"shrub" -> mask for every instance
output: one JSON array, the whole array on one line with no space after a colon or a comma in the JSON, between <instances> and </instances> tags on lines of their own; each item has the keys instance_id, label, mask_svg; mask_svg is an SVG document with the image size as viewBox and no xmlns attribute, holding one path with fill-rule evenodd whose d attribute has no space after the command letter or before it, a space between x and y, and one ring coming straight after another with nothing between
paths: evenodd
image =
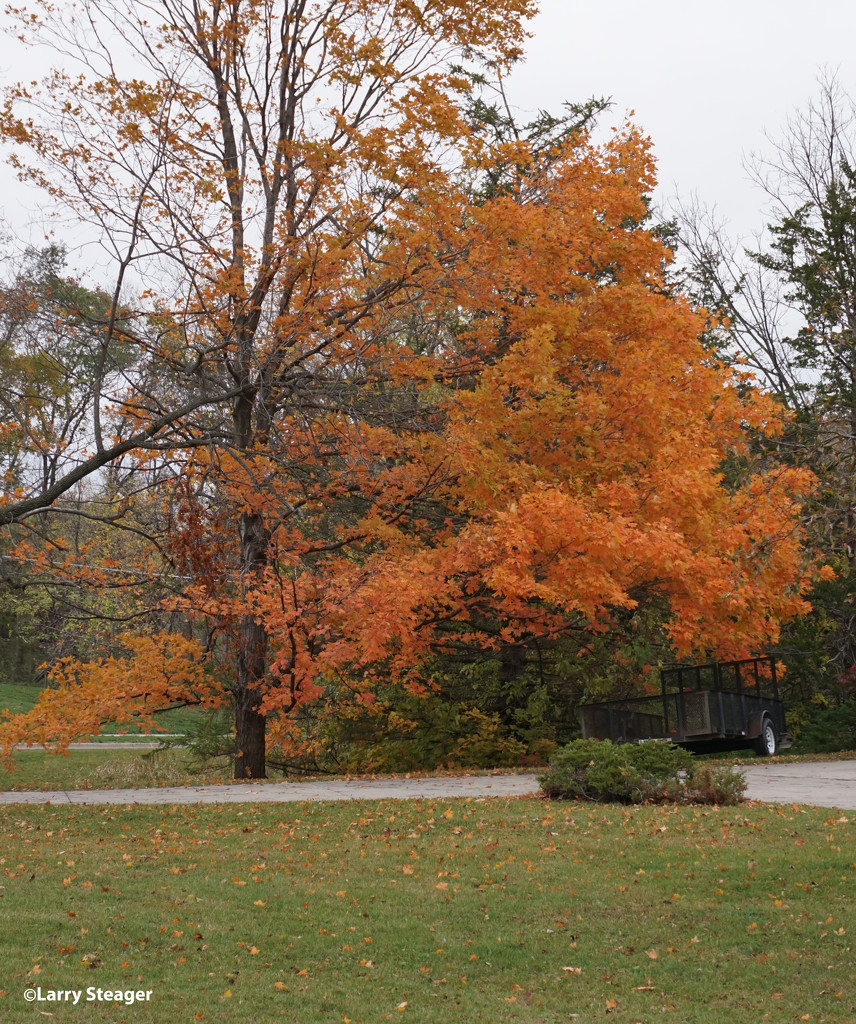
<instances>
[{"instance_id":1,"label":"shrub","mask_svg":"<svg viewBox=\"0 0 856 1024\"><path fill-rule=\"evenodd\" d=\"M849 700L839 705L828 707L813 708L808 720L802 723L799 735L793 746L793 753L826 753L856 749L856 701Z\"/></svg>"},{"instance_id":2,"label":"shrub","mask_svg":"<svg viewBox=\"0 0 856 1024\"><path fill-rule=\"evenodd\" d=\"M577 740L558 750L553 757L547 771L539 779L542 791L550 798L575 798L600 802L638 803L672 801L676 802L734 804L741 799L745 784L743 778L729 769L696 764L690 752L667 743L613 744L607 740Z\"/></svg>"},{"instance_id":3,"label":"shrub","mask_svg":"<svg viewBox=\"0 0 856 1024\"><path fill-rule=\"evenodd\" d=\"M722 806L734 806L742 801L746 786L745 776L727 766L698 763L687 781L681 802L700 804L714 804Z\"/></svg>"}]
</instances>

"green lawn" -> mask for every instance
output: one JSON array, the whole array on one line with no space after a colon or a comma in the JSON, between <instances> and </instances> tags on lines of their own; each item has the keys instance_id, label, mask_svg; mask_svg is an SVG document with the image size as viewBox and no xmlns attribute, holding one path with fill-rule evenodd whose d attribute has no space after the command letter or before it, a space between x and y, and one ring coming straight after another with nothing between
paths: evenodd
<instances>
[{"instance_id":1,"label":"green lawn","mask_svg":"<svg viewBox=\"0 0 856 1024\"><path fill-rule=\"evenodd\" d=\"M750 1024L804 1020L851 1024L856 1018L856 968L851 944L856 876L853 823L830 811L758 805L731 810L661 807L620 808L517 799L155 808L6 807L0 810L0 963L0 1021L16 1024L52 1013L54 1022L191 1022L320 1024L395 1021L441 1024L676 1021L685 1024ZM88 988L152 991L151 1001L132 1006L25 1004L24 989L84 991Z\"/></svg>"},{"instance_id":2,"label":"green lawn","mask_svg":"<svg viewBox=\"0 0 856 1024\"><path fill-rule=\"evenodd\" d=\"M229 765L203 770L191 767L188 753L177 749L147 751L112 749L71 750L67 755L56 755L37 749L17 751L13 757L14 770L7 773L0 764L0 790L34 790L132 788L162 786L215 784L229 782L233 771Z\"/></svg>"},{"instance_id":3,"label":"green lawn","mask_svg":"<svg viewBox=\"0 0 856 1024\"><path fill-rule=\"evenodd\" d=\"M20 685L5 683L0 683L0 711L7 710L14 714L19 714L30 710L35 704L41 691L41 687Z\"/></svg>"}]
</instances>

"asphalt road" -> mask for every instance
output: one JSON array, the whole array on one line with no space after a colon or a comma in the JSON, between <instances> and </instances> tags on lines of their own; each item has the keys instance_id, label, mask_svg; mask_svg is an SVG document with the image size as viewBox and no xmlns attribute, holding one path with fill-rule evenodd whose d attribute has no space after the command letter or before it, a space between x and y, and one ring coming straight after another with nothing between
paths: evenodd
<instances>
[{"instance_id":1,"label":"asphalt road","mask_svg":"<svg viewBox=\"0 0 856 1024\"><path fill-rule=\"evenodd\" d=\"M347 780L249 784L245 785L108 790L0 792L0 804L31 803L74 804L177 804L254 802L277 803L316 801L509 797L535 795L538 791L536 775L483 776L418 778L383 780ZM755 764L743 768L747 783L747 799L775 803L796 803L856 810L856 760L781 764L775 762Z\"/></svg>"}]
</instances>

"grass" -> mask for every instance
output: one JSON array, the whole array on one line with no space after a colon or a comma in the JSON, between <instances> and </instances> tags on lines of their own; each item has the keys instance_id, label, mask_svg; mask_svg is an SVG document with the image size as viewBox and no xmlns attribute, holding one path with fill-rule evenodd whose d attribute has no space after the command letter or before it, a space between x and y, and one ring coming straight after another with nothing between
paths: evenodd
<instances>
[{"instance_id":1,"label":"grass","mask_svg":"<svg viewBox=\"0 0 856 1024\"><path fill-rule=\"evenodd\" d=\"M144 751L92 747L87 749L69 751L67 755L56 755L40 749L25 749L16 751L12 759L14 770L6 773L0 763L0 791L80 789L131 788L151 786L191 786L234 783L232 763L201 769L193 764L188 752L178 748ZM482 769L466 770L419 772L420 777L434 776L489 775L498 773ZM264 781L272 783L286 781L284 775L271 773L271 777ZM385 774L371 778L411 777L413 773ZM525 769L525 774L540 771L530 766ZM326 779L351 777L324 775ZM503 768L502 774L513 773ZM288 776L287 780L293 781L296 776Z\"/></svg>"},{"instance_id":2,"label":"grass","mask_svg":"<svg viewBox=\"0 0 856 1024\"><path fill-rule=\"evenodd\" d=\"M202 771L191 767L187 753L177 749L147 751L91 748L71 751L66 755L55 755L42 750L19 750L13 757L14 771L6 773L0 765L0 790L12 791L23 790L106 789L218 784L230 781L231 767L225 766L219 770L213 769Z\"/></svg>"},{"instance_id":3,"label":"grass","mask_svg":"<svg viewBox=\"0 0 856 1024\"><path fill-rule=\"evenodd\" d=\"M856 883L853 823L823 810L759 805L732 810L662 807L620 808L517 799L326 804L141 808L11 807L0 809L0 906L4 923L0 936L0 1020L18 1024L50 1011L55 1022L264 1022L360 1024L387 1021L469 1024L619 1021L731 1024L804 1020L849 1024L856 1018L856 975L850 930ZM152 990L152 1002L125 1006L24 1004L23 991L34 988Z\"/></svg>"},{"instance_id":4,"label":"grass","mask_svg":"<svg viewBox=\"0 0 856 1024\"><path fill-rule=\"evenodd\" d=\"M4 683L0 683L0 711L7 710L14 714L20 714L29 711L35 704L41 691L41 687Z\"/></svg>"}]
</instances>

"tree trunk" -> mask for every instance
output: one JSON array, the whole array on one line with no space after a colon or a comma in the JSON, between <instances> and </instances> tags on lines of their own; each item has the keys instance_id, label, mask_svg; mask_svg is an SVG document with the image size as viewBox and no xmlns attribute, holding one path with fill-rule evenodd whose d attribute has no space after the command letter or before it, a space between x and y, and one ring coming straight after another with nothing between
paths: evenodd
<instances>
[{"instance_id":1,"label":"tree trunk","mask_svg":"<svg viewBox=\"0 0 856 1024\"><path fill-rule=\"evenodd\" d=\"M236 688L234 692L236 739L234 779L257 779L266 777L265 767L266 757L265 741L266 719L258 710L263 696L262 686L267 672L267 635L264 627L252 614L245 614L241 621L238 643ZM240 522L242 586L244 594L261 580L261 573L266 564L269 538L261 514L243 513Z\"/></svg>"}]
</instances>

